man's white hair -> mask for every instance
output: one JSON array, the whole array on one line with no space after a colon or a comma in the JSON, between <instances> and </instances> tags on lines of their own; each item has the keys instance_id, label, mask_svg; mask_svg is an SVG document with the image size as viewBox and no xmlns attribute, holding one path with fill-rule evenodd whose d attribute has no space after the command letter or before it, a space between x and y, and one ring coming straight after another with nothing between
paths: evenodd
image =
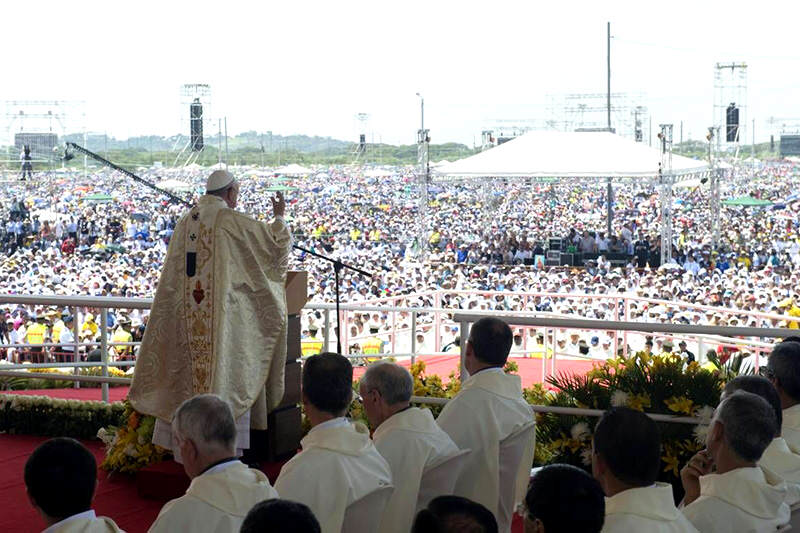
<instances>
[{"instance_id":1,"label":"man's white hair","mask_svg":"<svg viewBox=\"0 0 800 533\"><path fill-rule=\"evenodd\" d=\"M235 451L236 439L236 428L233 413L230 405L215 394L202 394L184 401L176 410L172 423L172 430L182 438L192 440L201 452L213 452L228 451L233 455Z\"/></svg>"},{"instance_id":2,"label":"man's white hair","mask_svg":"<svg viewBox=\"0 0 800 533\"><path fill-rule=\"evenodd\" d=\"M395 363L386 361L375 363L369 366L362 378L361 383L367 391L377 389L388 405L409 402L413 392L413 380L409 372L401 366Z\"/></svg>"}]
</instances>

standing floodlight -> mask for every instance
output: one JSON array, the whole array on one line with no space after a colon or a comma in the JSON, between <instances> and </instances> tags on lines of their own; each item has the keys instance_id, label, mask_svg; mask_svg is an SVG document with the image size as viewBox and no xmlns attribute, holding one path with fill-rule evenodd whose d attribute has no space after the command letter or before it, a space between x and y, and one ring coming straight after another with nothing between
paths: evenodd
<instances>
[{"instance_id":1,"label":"standing floodlight","mask_svg":"<svg viewBox=\"0 0 800 533\"><path fill-rule=\"evenodd\" d=\"M672 216L673 200L672 196L674 179L672 171L673 124L661 124L658 136L661 147L661 159L658 178L660 187L661 243L661 265L672 262L672 245L673 237Z\"/></svg>"}]
</instances>

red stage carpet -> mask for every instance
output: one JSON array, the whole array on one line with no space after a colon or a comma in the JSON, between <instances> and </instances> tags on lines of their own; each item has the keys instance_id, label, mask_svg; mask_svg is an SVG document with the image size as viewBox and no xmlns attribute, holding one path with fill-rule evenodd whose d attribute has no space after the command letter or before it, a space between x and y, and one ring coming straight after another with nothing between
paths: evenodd
<instances>
[{"instance_id":1,"label":"red stage carpet","mask_svg":"<svg viewBox=\"0 0 800 533\"><path fill-rule=\"evenodd\" d=\"M43 437L0 435L0 516L0 532L40 532L44 527L42 520L30 505L26 493L23 478L24 465L27 458L36 446L47 439ZM154 520L164 502L140 499L137 493L134 477L119 475L109 478L105 472L98 471L98 484L94 506L98 514L112 517L121 528L129 533L145 533ZM103 453L102 444L98 441L84 441L83 443L93 452L98 462L102 461Z\"/></svg>"},{"instance_id":2,"label":"red stage carpet","mask_svg":"<svg viewBox=\"0 0 800 533\"><path fill-rule=\"evenodd\" d=\"M30 454L45 438L41 437L0 435L0 506L3 510L0 514L0 531L11 533L33 533L41 531L44 527L42 520L30 505L26 493L23 478L24 464ZM144 499L139 496L134 476L116 475L110 478L104 471L98 470L98 485L93 508L98 514L113 518L120 528L129 533L145 533L153 522L164 502ZM102 460L103 451L101 443L94 441L82 441L93 452L98 462ZM511 532L522 533L522 521L516 516ZM178 467L171 462L164 465L163 469L172 470ZM277 475L277 471L267 471L271 480Z\"/></svg>"},{"instance_id":3,"label":"red stage carpet","mask_svg":"<svg viewBox=\"0 0 800 533\"><path fill-rule=\"evenodd\" d=\"M456 355L443 355L439 356L426 356L421 358L426 364L425 374L430 375L439 375L445 382L452 371L458 373L460 357ZM518 374L522 377L522 384L523 388L542 382L542 360L538 358L524 358L511 356L510 360L516 362L519 368ZM592 369L593 361L587 360L575 360L559 359L556 363L556 374L564 371L573 373L584 374ZM354 376L358 379L365 371L365 367L355 367ZM552 361L547 359L547 375L550 375ZM410 360L399 361L402 366L410 367Z\"/></svg>"}]
</instances>

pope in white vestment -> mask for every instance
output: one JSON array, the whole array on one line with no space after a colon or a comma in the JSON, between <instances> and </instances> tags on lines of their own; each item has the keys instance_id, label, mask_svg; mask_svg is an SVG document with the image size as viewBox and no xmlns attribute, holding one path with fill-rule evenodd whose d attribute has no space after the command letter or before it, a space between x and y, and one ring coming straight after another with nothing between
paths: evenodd
<instances>
[{"instance_id":1,"label":"pope in white vestment","mask_svg":"<svg viewBox=\"0 0 800 533\"><path fill-rule=\"evenodd\" d=\"M370 439L368 429L360 424L351 424L346 418L335 418L315 426L301 441L302 451L283 466L275 486L281 498L303 503L311 509L320 524L322 533L340 533L347 506L380 488L392 485L391 469L385 459L380 455Z\"/></svg>"},{"instance_id":2,"label":"pope in white vestment","mask_svg":"<svg viewBox=\"0 0 800 533\"><path fill-rule=\"evenodd\" d=\"M758 462L759 466L766 471L781 479L786 483L787 489L787 496L786 503L791 506L794 506L800 502L800 456L792 452L783 438L779 437L772 440L768 447L764 451L761 458Z\"/></svg>"},{"instance_id":3,"label":"pope in white vestment","mask_svg":"<svg viewBox=\"0 0 800 533\"><path fill-rule=\"evenodd\" d=\"M42 533L125 533L110 518L96 515L94 510L89 510L69 517L54 524L42 531Z\"/></svg>"},{"instance_id":4,"label":"pope in white vestment","mask_svg":"<svg viewBox=\"0 0 800 533\"><path fill-rule=\"evenodd\" d=\"M782 421L781 435L785 440L791 451L800 455L800 403L782 410L782 414L783 422Z\"/></svg>"},{"instance_id":5,"label":"pope in white vestment","mask_svg":"<svg viewBox=\"0 0 800 533\"><path fill-rule=\"evenodd\" d=\"M500 442L534 420L532 409L523 397L520 376L507 374L500 368L487 368L472 375L462 384L460 392L445 406L436 421L460 449L472 449L465 461L464 467L455 487L455 494L480 503L497 516L499 507ZM535 437L525 448L517 477L518 487L515 497L515 503L523 499L532 464ZM521 478L524 482L519 488Z\"/></svg>"},{"instance_id":6,"label":"pope in white vestment","mask_svg":"<svg viewBox=\"0 0 800 533\"><path fill-rule=\"evenodd\" d=\"M739 532L746 533L775 532L779 527L788 523L790 518L790 508L785 502L787 495L786 485L780 480L758 467L745 467L732 470L723 474L711 474L699 477L700 497L683 508L683 512L692 524L702 533L722 533Z\"/></svg>"},{"instance_id":7,"label":"pope in white vestment","mask_svg":"<svg viewBox=\"0 0 800 533\"><path fill-rule=\"evenodd\" d=\"M373 439L375 446L391 468L394 491L385 511L380 533L408 533L418 509L417 501L423 473L458 453L459 449L452 440L436 423L429 409L412 407L396 413L382 422L374 432Z\"/></svg>"},{"instance_id":8,"label":"pope in white vestment","mask_svg":"<svg viewBox=\"0 0 800 533\"><path fill-rule=\"evenodd\" d=\"M277 498L278 494L261 471L249 468L238 460L233 460L213 467L193 479L185 495L169 502L164 506L149 530L150 533L163 533L184 531L191 532L226 533L239 531L241 525L250 509L261 501Z\"/></svg>"},{"instance_id":9,"label":"pope in white vestment","mask_svg":"<svg viewBox=\"0 0 800 533\"><path fill-rule=\"evenodd\" d=\"M675 506L672 488L669 484L657 482L654 486L646 487L640 487L628 489L606 498L605 503L606 507L604 524L601 533L626 533L637 532L660 533L696 533L697 529L689 521Z\"/></svg>"},{"instance_id":10,"label":"pope in white vestment","mask_svg":"<svg viewBox=\"0 0 800 533\"><path fill-rule=\"evenodd\" d=\"M285 281L292 236L282 217L284 208L282 196L274 203L276 219L269 225L234 210L239 186L226 171L215 171L209 179L208 190L213 192L222 187L223 195L207 194L177 223L169 245L150 316L139 353L129 398L136 411L158 417L154 442L171 448L170 439L160 442L156 438L168 425L176 408L185 400L198 394L214 393L230 404L237 422L249 419L249 427L266 430L268 412L282 400L287 328ZM244 427L245 439L249 441L249 432Z\"/></svg>"}]
</instances>

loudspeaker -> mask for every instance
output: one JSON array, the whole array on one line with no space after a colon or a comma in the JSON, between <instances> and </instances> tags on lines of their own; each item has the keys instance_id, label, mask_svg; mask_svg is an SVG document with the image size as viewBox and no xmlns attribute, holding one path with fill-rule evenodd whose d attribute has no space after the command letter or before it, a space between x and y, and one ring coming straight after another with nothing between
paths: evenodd
<instances>
[{"instance_id":1,"label":"loudspeaker","mask_svg":"<svg viewBox=\"0 0 800 533\"><path fill-rule=\"evenodd\" d=\"M364 134L360 134L359 139L359 145L358 149L359 153L363 153L365 152L366 144L366 135Z\"/></svg>"},{"instance_id":2,"label":"loudspeaker","mask_svg":"<svg viewBox=\"0 0 800 533\"><path fill-rule=\"evenodd\" d=\"M736 142L738 138L739 120L739 110L733 102L726 108L726 142Z\"/></svg>"},{"instance_id":3,"label":"loudspeaker","mask_svg":"<svg viewBox=\"0 0 800 533\"><path fill-rule=\"evenodd\" d=\"M204 148L203 131L203 109L199 99L196 98L190 105L190 142L192 151L200 151Z\"/></svg>"}]
</instances>

